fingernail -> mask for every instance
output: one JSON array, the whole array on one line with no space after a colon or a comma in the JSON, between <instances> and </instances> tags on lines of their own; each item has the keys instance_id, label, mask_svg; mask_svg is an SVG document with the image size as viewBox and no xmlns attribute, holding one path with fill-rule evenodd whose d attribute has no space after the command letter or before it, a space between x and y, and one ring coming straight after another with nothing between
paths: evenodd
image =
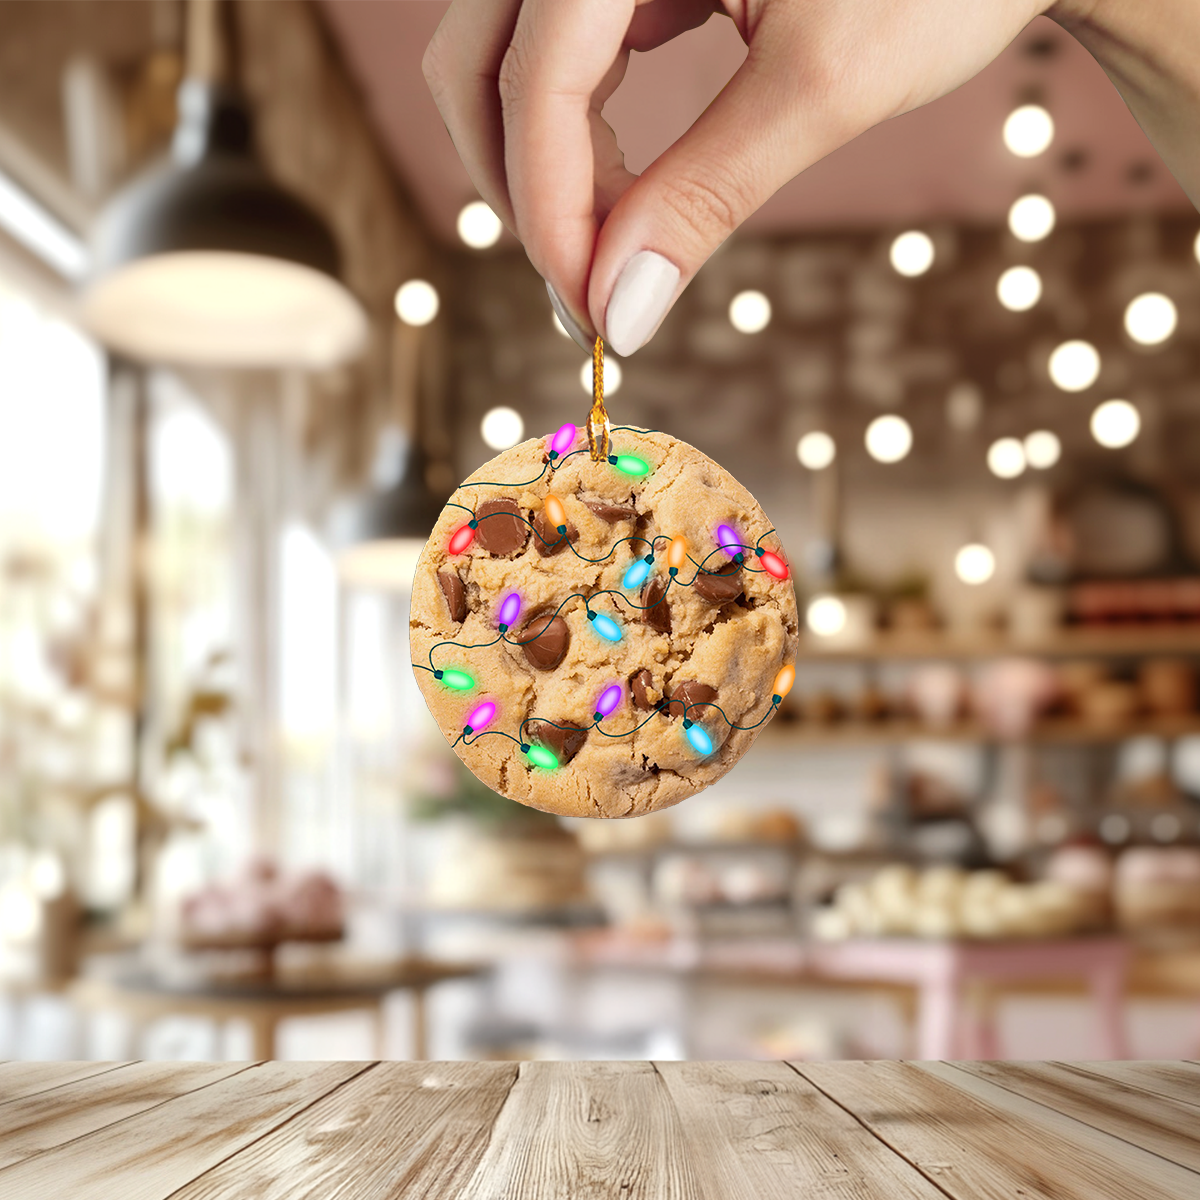
<instances>
[{"instance_id":1,"label":"fingernail","mask_svg":"<svg viewBox=\"0 0 1200 1200\"><path fill-rule=\"evenodd\" d=\"M648 341L665 315L674 297L681 273L678 267L662 255L646 250L635 254L624 267L613 289L605 314L607 341L616 354L623 356L630 355Z\"/></svg>"},{"instance_id":2,"label":"fingernail","mask_svg":"<svg viewBox=\"0 0 1200 1200\"><path fill-rule=\"evenodd\" d=\"M563 327L576 343L583 349L590 352L593 348L594 340L588 336L575 320L560 298L551 284L547 280L546 288L553 309Z\"/></svg>"}]
</instances>

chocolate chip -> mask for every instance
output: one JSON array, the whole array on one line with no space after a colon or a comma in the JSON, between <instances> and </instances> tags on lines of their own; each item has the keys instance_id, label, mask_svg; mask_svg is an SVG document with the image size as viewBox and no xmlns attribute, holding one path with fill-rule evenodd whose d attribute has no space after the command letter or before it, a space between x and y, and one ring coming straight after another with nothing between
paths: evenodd
<instances>
[{"instance_id":1,"label":"chocolate chip","mask_svg":"<svg viewBox=\"0 0 1200 1200\"><path fill-rule=\"evenodd\" d=\"M702 570L698 572L693 583L693 589L704 599L713 604L722 604L736 599L743 591L740 565L735 562L730 562L710 574Z\"/></svg>"},{"instance_id":2,"label":"chocolate chip","mask_svg":"<svg viewBox=\"0 0 1200 1200\"><path fill-rule=\"evenodd\" d=\"M476 537L479 544L492 555L503 557L510 556L524 547L529 535L529 527L523 517L522 511L515 501L507 499L498 499L485 502L475 511L475 518L478 522Z\"/></svg>"},{"instance_id":3,"label":"chocolate chip","mask_svg":"<svg viewBox=\"0 0 1200 1200\"><path fill-rule=\"evenodd\" d=\"M629 681L634 700L635 707L643 711L651 711L655 706L648 696L648 689L652 688L654 684L653 676L648 669L643 668L634 674Z\"/></svg>"},{"instance_id":4,"label":"chocolate chip","mask_svg":"<svg viewBox=\"0 0 1200 1200\"><path fill-rule=\"evenodd\" d=\"M531 719L525 723L525 729L530 740L546 747L556 755L561 765L568 763L574 758L587 740L588 730L571 722L562 720L553 722L541 719Z\"/></svg>"},{"instance_id":5,"label":"chocolate chip","mask_svg":"<svg viewBox=\"0 0 1200 1200\"><path fill-rule=\"evenodd\" d=\"M465 592L465 587L457 572L446 570L437 572L437 578L444 596L451 619L457 623L461 623L465 618L467 611Z\"/></svg>"},{"instance_id":6,"label":"chocolate chip","mask_svg":"<svg viewBox=\"0 0 1200 1200\"><path fill-rule=\"evenodd\" d=\"M685 716L694 721L701 721L708 714L707 703L716 700L718 693L716 689L694 680L689 680L682 683L672 691L666 710L670 717L681 717Z\"/></svg>"},{"instance_id":7,"label":"chocolate chip","mask_svg":"<svg viewBox=\"0 0 1200 1200\"><path fill-rule=\"evenodd\" d=\"M546 671L553 670L563 661L570 644L570 631L565 619L546 613L533 617L525 626L519 637L515 639L521 644L528 662L536 669Z\"/></svg>"},{"instance_id":8,"label":"chocolate chip","mask_svg":"<svg viewBox=\"0 0 1200 1200\"><path fill-rule=\"evenodd\" d=\"M671 615L668 601L665 599L668 581L662 578L653 578L644 585L641 592L642 621L661 633L671 633Z\"/></svg>"},{"instance_id":9,"label":"chocolate chip","mask_svg":"<svg viewBox=\"0 0 1200 1200\"><path fill-rule=\"evenodd\" d=\"M634 521L637 517L637 510L630 506L614 505L603 502L586 501L586 506L598 517L609 524L613 524L623 521Z\"/></svg>"},{"instance_id":10,"label":"chocolate chip","mask_svg":"<svg viewBox=\"0 0 1200 1200\"><path fill-rule=\"evenodd\" d=\"M557 526L552 526L543 509L534 517L535 545L538 555L544 558L557 555L567 548L569 544L576 542L579 536L578 530L568 522L565 535L559 534Z\"/></svg>"}]
</instances>

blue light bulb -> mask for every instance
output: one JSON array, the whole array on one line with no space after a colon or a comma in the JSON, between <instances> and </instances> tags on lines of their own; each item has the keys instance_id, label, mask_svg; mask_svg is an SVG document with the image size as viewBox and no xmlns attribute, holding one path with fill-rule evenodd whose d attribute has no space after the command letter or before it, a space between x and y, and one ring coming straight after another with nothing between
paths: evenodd
<instances>
[{"instance_id":1,"label":"blue light bulb","mask_svg":"<svg viewBox=\"0 0 1200 1200\"><path fill-rule=\"evenodd\" d=\"M686 735L693 748L702 756L709 756L713 751L713 743L706 731L698 724L691 723L686 725Z\"/></svg>"},{"instance_id":2,"label":"blue light bulb","mask_svg":"<svg viewBox=\"0 0 1200 1200\"><path fill-rule=\"evenodd\" d=\"M588 613L594 629L601 637L611 642L619 642L622 638L622 632L620 626L613 619L602 613Z\"/></svg>"},{"instance_id":3,"label":"blue light bulb","mask_svg":"<svg viewBox=\"0 0 1200 1200\"><path fill-rule=\"evenodd\" d=\"M621 586L626 589L636 589L646 580L652 569L652 564L644 559L639 559L631 565L625 574Z\"/></svg>"}]
</instances>

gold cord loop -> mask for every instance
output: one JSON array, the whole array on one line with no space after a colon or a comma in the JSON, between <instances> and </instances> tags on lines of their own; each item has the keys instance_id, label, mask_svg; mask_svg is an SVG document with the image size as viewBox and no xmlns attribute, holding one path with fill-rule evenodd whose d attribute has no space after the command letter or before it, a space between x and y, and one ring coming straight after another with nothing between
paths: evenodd
<instances>
[{"instance_id":1,"label":"gold cord loop","mask_svg":"<svg viewBox=\"0 0 1200 1200\"><path fill-rule=\"evenodd\" d=\"M601 338L597 336L593 350L593 401L586 425L592 461L606 461L610 455L609 432L609 421L604 402L604 344Z\"/></svg>"}]
</instances>

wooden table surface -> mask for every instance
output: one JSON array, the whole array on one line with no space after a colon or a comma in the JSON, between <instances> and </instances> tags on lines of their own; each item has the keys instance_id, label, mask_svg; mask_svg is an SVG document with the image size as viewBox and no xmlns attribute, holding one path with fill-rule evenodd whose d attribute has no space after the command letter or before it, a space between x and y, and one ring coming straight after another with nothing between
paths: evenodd
<instances>
[{"instance_id":1,"label":"wooden table surface","mask_svg":"<svg viewBox=\"0 0 1200 1200\"><path fill-rule=\"evenodd\" d=\"M1200 1197L1200 1066L1192 1063L918 1063L877 1061L816 1064L775 1062L665 1063L0 1063L0 1196L7 1200L318 1200L459 1200L639 1200L780 1200L787 1197L896 1200L1194 1200Z\"/></svg>"}]
</instances>

